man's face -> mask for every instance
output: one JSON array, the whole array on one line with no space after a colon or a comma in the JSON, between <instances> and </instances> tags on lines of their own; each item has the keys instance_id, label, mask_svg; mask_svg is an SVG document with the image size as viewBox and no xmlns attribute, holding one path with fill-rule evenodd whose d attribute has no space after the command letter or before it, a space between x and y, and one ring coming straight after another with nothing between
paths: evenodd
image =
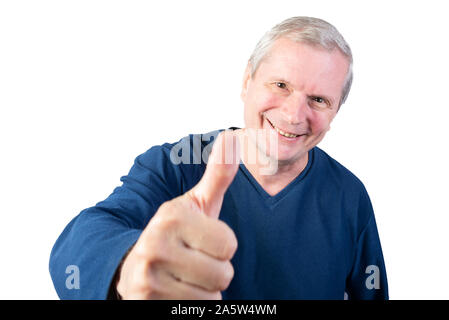
<instances>
[{"instance_id":1,"label":"man's face","mask_svg":"<svg viewBox=\"0 0 449 320\"><path fill-rule=\"evenodd\" d=\"M258 148L270 157L276 159L281 164L291 164L303 158L309 150L319 143L330 128L330 124L338 110L343 86L349 64L346 58L338 49L331 52L302 43L298 43L286 38L281 38L276 41L268 54L259 65L254 77L250 76L249 65L246 71L241 95L245 109L244 114L245 128L262 129L273 138L277 139L277 149L274 153L270 152L267 145L269 140L258 144Z\"/></svg>"}]
</instances>

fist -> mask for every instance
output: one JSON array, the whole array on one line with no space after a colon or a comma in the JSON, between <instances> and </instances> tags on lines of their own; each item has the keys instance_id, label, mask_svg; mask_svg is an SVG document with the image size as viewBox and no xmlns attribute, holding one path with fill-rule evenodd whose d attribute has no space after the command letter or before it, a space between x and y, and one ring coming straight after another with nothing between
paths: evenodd
<instances>
[{"instance_id":1,"label":"fist","mask_svg":"<svg viewBox=\"0 0 449 320\"><path fill-rule=\"evenodd\" d=\"M237 248L237 240L233 231L223 222L218 219L224 195L236 175L240 161L238 140L232 132L225 131L218 135L209 158L205 173L198 184L183 195L166 202L161 205L142 233L140 237L123 262L119 275L116 289L123 299L205 299L221 299L221 292L228 287L234 275L234 271L230 261Z\"/></svg>"}]
</instances>

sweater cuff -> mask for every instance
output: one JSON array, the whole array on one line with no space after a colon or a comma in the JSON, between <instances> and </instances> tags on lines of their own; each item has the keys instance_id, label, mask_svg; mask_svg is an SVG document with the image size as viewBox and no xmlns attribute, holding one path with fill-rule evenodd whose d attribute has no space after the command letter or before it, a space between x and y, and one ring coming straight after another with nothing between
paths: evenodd
<instances>
[{"instance_id":1,"label":"sweater cuff","mask_svg":"<svg viewBox=\"0 0 449 320\"><path fill-rule=\"evenodd\" d=\"M110 270L110 274L108 275L109 283L107 290L104 294L104 299L111 300L120 300L120 296L116 290L116 286L121 268L122 264L129 252L137 241L141 234L142 230L133 230L123 236L118 246L114 250L114 257L108 262L108 266L107 270Z\"/></svg>"}]
</instances>

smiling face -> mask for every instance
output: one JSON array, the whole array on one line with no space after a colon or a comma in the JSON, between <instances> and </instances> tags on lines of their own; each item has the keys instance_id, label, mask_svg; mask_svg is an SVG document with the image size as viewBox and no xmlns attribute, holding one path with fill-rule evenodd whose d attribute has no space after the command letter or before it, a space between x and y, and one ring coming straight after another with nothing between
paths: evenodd
<instances>
[{"instance_id":1,"label":"smiling face","mask_svg":"<svg viewBox=\"0 0 449 320\"><path fill-rule=\"evenodd\" d=\"M250 72L250 66L246 68L241 96L244 103L244 112L245 128L262 129L277 140L277 150L273 152L267 151L268 140L257 145L258 149L271 158L276 160L281 164L291 164L307 157L307 152L319 143L330 128L330 124L338 111L342 90L349 65L346 57L338 50L329 51L302 43L298 43L286 38L279 38L273 45L267 56L263 60L252 78Z\"/></svg>"}]
</instances>

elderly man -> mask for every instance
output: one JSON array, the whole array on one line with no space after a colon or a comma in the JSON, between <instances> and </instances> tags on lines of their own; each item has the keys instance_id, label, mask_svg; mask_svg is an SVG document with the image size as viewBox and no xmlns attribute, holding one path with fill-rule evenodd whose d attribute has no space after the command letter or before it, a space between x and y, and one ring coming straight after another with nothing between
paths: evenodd
<instances>
[{"instance_id":1,"label":"elderly man","mask_svg":"<svg viewBox=\"0 0 449 320\"><path fill-rule=\"evenodd\" d=\"M62 299L102 299L108 298L139 299L388 299L387 278L373 210L365 187L352 173L316 146L323 139L339 109L348 95L352 80L352 55L349 46L333 26L320 19L305 17L292 17L275 26L258 43L245 70L241 95L244 105L245 128L232 128L199 135L190 135L175 143L155 146L137 158L128 175L122 178L123 183L105 200L83 211L70 222L58 239L51 253L50 270L56 290ZM75 287L69 280L74 265L79 281Z\"/></svg>"}]
</instances>

